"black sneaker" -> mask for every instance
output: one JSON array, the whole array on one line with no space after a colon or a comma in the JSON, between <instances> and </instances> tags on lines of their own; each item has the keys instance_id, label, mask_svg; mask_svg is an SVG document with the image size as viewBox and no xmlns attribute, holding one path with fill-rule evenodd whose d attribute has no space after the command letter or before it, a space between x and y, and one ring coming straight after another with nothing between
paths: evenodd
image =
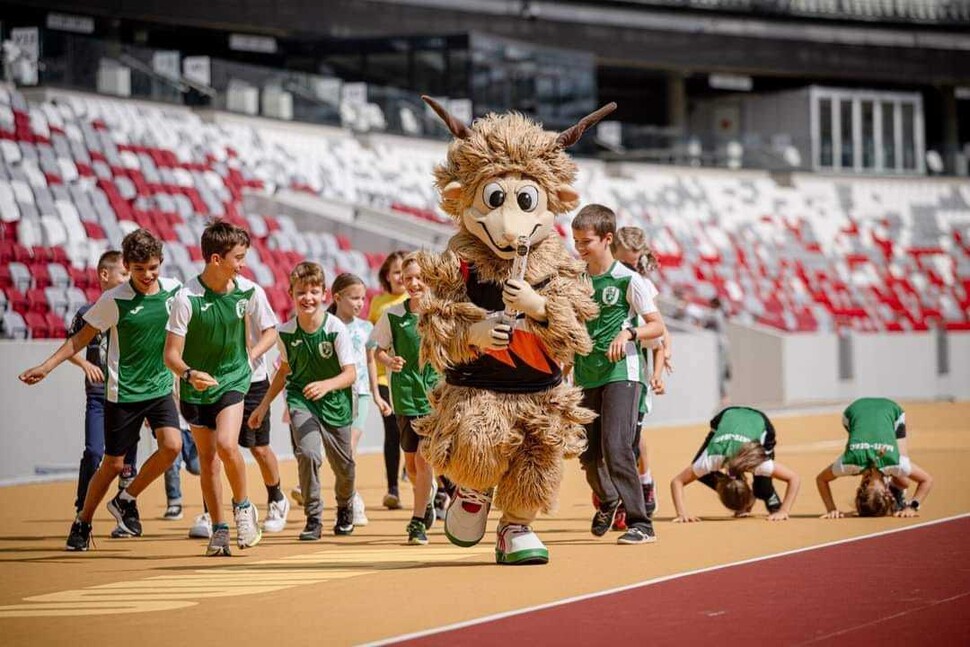
<instances>
[{"instance_id":1,"label":"black sneaker","mask_svg":"<svg viewBox=\"0 0 970 647\"><path fill-rule=\"evenodd\" d=\"M657 502L655 492L655 484L651 482L649 483L641 484L643 493L646 513L648 518L652 519L653 516L657 509Z\"/></svg>"},{"instance_id":2,"label":"black sneaker","mask_svg":"<svg viewBox=\"0 0 970 647\"><path fill-rule=\"evenodd\" d=\"M653 529L639 526L635 526L629 528L625 533L618 538L617 543L626 545L652 543L656 541L656 537Z\"/></svg>"},{"instance_id":3,"label":"black sneaker","mask_svg":"<svg viewBox=\"0 0 970 647\"><path fill-rule=\"evenodd\" d=\"M322 533L322 525L321 520L317 517L312 517L307 519L305 527L299 536L299 540L304 541L311 541L321 539Z\"/></svg>"},{"instance_id":4,"label":"black sneaker","mask_svg":"<svg viewBox=\"0 0 970 647\"><path fill-rule=\"evenodd\" d=\"M352 534L354 530L353 517L353 512L350 506L337 508L336 521L333 530L335 535L348 535Z\"/></svg>"},{"instance_id":5,"label":"black sneaker","mask_svg":"<svg viewBox=\"0 0 970 647\"><path fill-rule=\"evenodd\" d=\"M108 512L115 518L119 527L130 536L137 537L142 536L142 528L136 502L135 500L129 501L121 500L120 493L107 503Z\"/></svg>"},{"instance_id":6,"label":"black sneaker","mask_svg":"<svg viewBox=\"0 0 970 647\"><path fill-rule=\"evenodd\" d=\"M426 530L431 528L434 523L436 519L436 514L433 503L428 503L425 512L423 519L423 522Z\"/></svg>"},{"instance_id":7,"label":"black sneaker","mask_svg":"<svg viewBox=\"0 0 970 647\"><path fill-rule=\"evenodd\" d=\"M615 518L617 510L620 504L619 499L611 503L601 504L593 518L591 526L591 531L595 536L600 537L606 534L611 528Z\"/></svg>"},{"instance_id":8,"label":"black sneaker","mask_svg":"<svg viewBox=\"0 0 970 647\"><path fill-rule=\"evenodd\" d=\"M66 546L66 550L71 551L88 551L91 539L92 525L77 519L72 524Z\"/></svg>"},{"instance_id":9,"label":"black sneaker","mask_svg":"<svg viewBox=\"0 0 970 647\"><path fill-rule=\"evenodd\" d=\"M412 519L412 521L407 525L408 539L408 543L411 545L424 545L428 544L428 541L425 524L421 521Z\"/></svg>"},{"instance_id":10,"label":"black sneaker","mask_svg":"<svg viewBox=\"0 0 970 647\"><path fill-rule=\"evenodd\" d=\"M890 485L889 489L894 498L894 512L898 512L902 510L906 507L905 490L901 489L894 485Z\"/></svg>"},{"instance_id":11,"label":"black sneaker","mask_svg":"<svg viewBox=\"0 0 970 647\"><path fill-rule=\"evenodd\" d=\"M448 507L451 501L451 498L448 492L443 488L439 486L439 487L435 494L433 503L436 519L444 519L446 515Z\"/></svg>"}]
</instances>

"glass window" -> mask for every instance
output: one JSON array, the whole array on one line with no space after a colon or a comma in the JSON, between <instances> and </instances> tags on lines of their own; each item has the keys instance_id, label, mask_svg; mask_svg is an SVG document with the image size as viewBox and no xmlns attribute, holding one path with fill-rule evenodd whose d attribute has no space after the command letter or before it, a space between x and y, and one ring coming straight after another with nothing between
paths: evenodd
<instances>
[{"instance_id":1,"label":"glass window","mask_svg":"<svg viewBox=\"0 0 970 647\"><path fill-rule=\"evenodd\" d=\"M876 164L875 141L874 106L872 101L868 100L861 101L861 117L862 121L861 125L862 137L862 165L864 169L873 169Z\"/></svg>"},{"instance_id":2,"label":"glass window","mask_svg":"<svg viewBox=\"0 0 970 647\"><path fill-rule=\"evenodd\" d=\"M903 168L906 170L912 170L916 168L915 128L914 109L914 104L906 102L901 104L902 116L902 140Z\"/></svg>"},{"instance_id":3,"label":"glass window","mask_svg":"<svg viewBox=\"0 0 970 647\"><path fill-rule=\"evenodd\" d=\"M881 123L882 133L882 165L885 170L893 170L897 169L896 156L895 119L895 104L887 101L882 103Z\"/></svg>"},{"instance_id":4,"label":"glass window","mask_svg":"<svg viewBox=\"0 0 970 647\"><path fill-rule=\"evenodd\" d=\"M845 99L840 101L840 132L841 154L840 159L842 168L854 168L855 153L853 138L853 120L852 99Z\"/></svg>"},{"instance_id":5,"label":"glass window","mask_svg":"<svg viewBox=\"0 0 970 647\"><path fill-rule=\"evenodd\" d=\"M827 168L831 168L834 163L833 127L832 110L832 99L825 98L819 101L819 138L820 136L819 166Z\"/></svg>"}]
</instances>

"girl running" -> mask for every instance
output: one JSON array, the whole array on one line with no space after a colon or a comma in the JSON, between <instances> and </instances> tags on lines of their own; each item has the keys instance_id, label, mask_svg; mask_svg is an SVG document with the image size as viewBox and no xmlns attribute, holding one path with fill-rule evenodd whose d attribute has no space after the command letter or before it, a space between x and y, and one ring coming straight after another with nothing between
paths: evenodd
<instances>
[{"instance_id":1,"label":"girl running","mask_svg":"<svg viewBox=\"0 0 970 647\"><path fill-rule=\"evenodd\" d=\"M700 521L700 519L687 513L683 494L685 486L696 480L716 490L723 505L734 511L736 517L748 516L756 498L764 500L769 510L768 521L787 520L800 486L799 476L789 468L774 460L775 432L772 424L765 414L753 408L735 406L724 409L711 421L711 430L693 462L671 481L671 494L676 513L675 523ZM787 483L784 500L778 505L771 478L776 478ZM746 472L753 472L755 479L753 490L746 477Z\"/></svg>"},{"instance_id":2,"label":"girl running","mask_svg":"<svg viewBox=\"0 0 970 647\"><path fill-rule=\"evenodd\" d=\"M832 496L830 482L841 476L862 475L855 497L855 507L860 517L877 517L892 514L898 517L914 517L931 489L933 481L929 473L910 461L907 448L905 414L902 408L892 400L881 398L863 398L855 401L843 412L843 425L849 435L844 453L830 466L824 469L816 478L816 484L827 511L821 518L834 519L845 516L837 509ZM913 498L907 503L904 494L910 479L918 484Z\"/></svg>"}]
</instances>

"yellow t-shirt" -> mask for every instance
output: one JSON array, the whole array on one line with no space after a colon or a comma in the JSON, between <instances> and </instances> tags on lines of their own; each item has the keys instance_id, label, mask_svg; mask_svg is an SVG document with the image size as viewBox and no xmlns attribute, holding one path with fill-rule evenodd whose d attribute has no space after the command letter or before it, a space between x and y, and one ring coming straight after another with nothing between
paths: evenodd
<instances>
[{"instance_id":1,"label":"yellow t-shirt","mask_svg":"<svg viewBox=\"0 0 970 647\"><path fill-rule=\"evenodd\" d=\"M371 301L369 310L368 319L371 323L375 325L386 309L402 302L408 298L408 294L405 292L399 295L385 292L374 297ZM388 380L384 365L377 361L378 385L388 386Z\"/></svg>"}]
</instances>

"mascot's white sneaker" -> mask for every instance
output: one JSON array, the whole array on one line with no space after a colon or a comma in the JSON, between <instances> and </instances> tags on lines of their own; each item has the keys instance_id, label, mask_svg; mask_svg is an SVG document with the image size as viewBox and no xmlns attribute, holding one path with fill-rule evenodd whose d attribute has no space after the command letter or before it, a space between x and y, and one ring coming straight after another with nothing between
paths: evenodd
<instances>
[{"instance_id":1,"label":"mascot's white sneaker","mask_svg":"<svg viewBox=\"0 0 970 647\"><path fill-rule=\"evenodd\" d=\"M529 526L518 524L506 524L499 527L497 532L496 559L497 564L517 565L540 564L545 564L549 561L548 550Z\"/></svg>"},{"instance_id":2,"label":"mascot's white sneaker","mask_svg":"<svg viewBox=\"0 0 970 647\"><path fill-rule=\"evenodd\" d=\"M445 534L453 544L464 547L471 547L480 542L484 535L492 499L492 494L491 490L484 492L462 487L458 487L454 498L448 507L444 525Z\"/></svg>"}]
</instances>

